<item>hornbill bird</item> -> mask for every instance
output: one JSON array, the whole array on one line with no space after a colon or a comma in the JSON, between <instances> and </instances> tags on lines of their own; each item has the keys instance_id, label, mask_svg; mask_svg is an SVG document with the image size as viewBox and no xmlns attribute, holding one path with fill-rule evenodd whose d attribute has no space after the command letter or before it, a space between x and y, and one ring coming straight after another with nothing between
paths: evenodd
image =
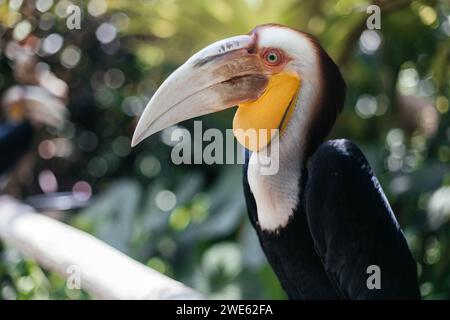
<instances>
[{"instance_id":1,"label":"hornbill bird","mask_svg":"<svg viewBox=\"0 0 450 320\"><path fill-rule=\"evenodd\" d=\"M416 266L399 225L377 179L361 151L349 140L335 140L324 142L343 106L346 86L338 68L316 39L305 33L281 25L269 24L256 27L249 34L236 36L213 43L194 55L168 77L153 96L144 110L133 135L132 146L158 131L187 119L237 106L233 122L233 131L237 139L246 148L246 159L244 169L244 188L249 216L268 260L290 299L419 299ZM252 161L274 144L278 146L279 168L276 174L261 174L260 162ZM247 130L264 131L254 144L241 133ZM379 285L370 285L371 270L378 270Z\"/></svg>"}]
</instances>

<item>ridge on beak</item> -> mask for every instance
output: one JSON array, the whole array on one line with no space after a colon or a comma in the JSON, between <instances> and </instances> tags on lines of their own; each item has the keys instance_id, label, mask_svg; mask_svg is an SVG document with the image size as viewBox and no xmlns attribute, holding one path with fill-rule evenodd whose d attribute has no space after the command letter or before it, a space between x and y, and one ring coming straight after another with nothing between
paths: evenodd
<instances>
[{"instance_id":1,"label":"ridge on beak","mask_svg":"<svg viewBox=\"0 0 450 320\"><path fill-rule=\"evenodd\" d=\"M267 86L269 78L258 56L253 50L256 45L254 35L240 35L216 42L201 50L190 58L167 78L152 97L139 120L132 139L132 146L136 145L147 137L159 131L182 121L199 116L223 110L245 102L256 100L263 94Z\"/></svg>"}]
</instances>

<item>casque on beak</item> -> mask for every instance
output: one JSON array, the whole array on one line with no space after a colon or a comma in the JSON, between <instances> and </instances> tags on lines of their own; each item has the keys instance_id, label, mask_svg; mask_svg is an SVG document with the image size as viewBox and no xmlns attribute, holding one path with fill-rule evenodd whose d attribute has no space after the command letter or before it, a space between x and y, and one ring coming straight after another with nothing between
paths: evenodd
<instances>
[{"instance_id":1,"label":"casque on beak","mask_svg":"<svg viewBox=\"0 0 450 320\"><path fill-rule=\"evenodd\" d=\"M147 137L163 129L180 122L191 118L219 111L247 102L257 100L264 92L269 82L269 76L257 54L252 50L256 47L254 35L240 35L216 42L198 52L168 77L153 96L147 105L136 127L132 140L132 146L136 145Z\"/></svg>"}]
</instances>

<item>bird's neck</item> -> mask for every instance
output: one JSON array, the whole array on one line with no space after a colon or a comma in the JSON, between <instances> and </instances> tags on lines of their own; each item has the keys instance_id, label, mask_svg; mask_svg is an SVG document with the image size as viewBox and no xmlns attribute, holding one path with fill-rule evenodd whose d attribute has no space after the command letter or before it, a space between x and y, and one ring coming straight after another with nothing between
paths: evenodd
<instances>
[{"instance_id":1,"label":"bird's neck","mask_svg":"<svg viewBox=\"0 0 450 320\"><path fill-rule=\"evenodd\" d=\"M262 174L261 161L256 160L261 154L253 153L250 159L247 174L248 182L256 202L259 226L264 230L274 232L286 226L289 222L299 204L300 186L302 167L305 161L304 156L305 140L306 134L305 130L309 116L308 112L316 97L316 93L315 86L307 82L303 84L298 96L294 114L279 139L275 139L270 145L272 152L278 151L278 156L271 156L271 161L278 161L278 171L274 174Z\"/></svg>"},{"instance_id":2,"label":"bird's neck","mask_svg":"<svg viewBox=\"0 0 450 320\"><path fill-rule=\"evenodd\" d=\"M248 166L247 176L249 185L255 199L257 208L257 214L259 225L263 230L274 232L278 229L285 227L288 223L295 209L298 205L299 199L299 185L301 169L299 163L295 163L292 159L283 159L280 154L279 166L279 170L277 174L273 175L261 175L258 163L254 164ZM249 162L255 161L251 159L257 155L254 152Z\"/></svg>"}]
</instances>

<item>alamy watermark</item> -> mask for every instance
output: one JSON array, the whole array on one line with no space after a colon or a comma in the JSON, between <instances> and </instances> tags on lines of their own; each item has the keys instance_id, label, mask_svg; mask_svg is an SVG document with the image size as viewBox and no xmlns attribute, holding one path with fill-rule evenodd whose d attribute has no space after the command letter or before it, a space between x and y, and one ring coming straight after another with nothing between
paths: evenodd
<instances>
[{"instance_id":1,"label":"alamy watermark","mask_svg":"<svg viewBox=\"0 0 450 320\"><path fill-rule=\"evenodd\" d=\"M75 5L68 5L67 10L66 25L69 30L80 30L81 28L81 9L79 6Z\"/></svg>"},{"instance_id":2,"label":"alamy watermark","mask_svg":"<svg viewBox=\"0 0 450 320\"><path fill-rule=\"evenodd\" d=\"M367 288L370 290L377 290L381 289L381 270L379 266L377 265L369 265L366 270L366 273L370 275L367 279L366 284Z\"/></svg>"},{"instance_id":3,"label":"alamy watermark","mask_svg":"<svg viewBox=\"0 0 450 320\"><path fill-rule=\"evenodd\" d=\"M366 13L371 15L367 18L366 23L366 25L367 29L372 30L377 29L375 30L380 30L381 28L381 8L377 5L369 5L366 10Z\"/></svg>"},{"instance_id":4,"label":"alamy watermark","mask_svg":"<svg viewBox=\"0 0 450 320\"><path fill-rule=\"evenodd\" d=\"M81 267L77 265L69 265L66 270L67 276L66 287L70 290L81 290Z\"/></svg>"},{"instance_id":5,"label":"alamy watermark","mask_svg":"<svg viewBox=\"0 0 450 320\"><path fill-rule=\"evenodd\" d=\"M252 154L248 163L249 166L256 165L260 174L265 175L275 175L279 169L279 129L238 129L234 130L230 129L226 129L224 134L220 129L210 128L203 131L202 121L194 121L193 138L190 131L184 128L177 127L170 132L170 140L174 146L171 152L171 160L175 165L186 164L205 164L209 165L218 164L245 164L244 152L244 148L236 141L235 136L239 136L241 142L243 141L249 149L259 151Z\"/></svg>"}]
</instances>

